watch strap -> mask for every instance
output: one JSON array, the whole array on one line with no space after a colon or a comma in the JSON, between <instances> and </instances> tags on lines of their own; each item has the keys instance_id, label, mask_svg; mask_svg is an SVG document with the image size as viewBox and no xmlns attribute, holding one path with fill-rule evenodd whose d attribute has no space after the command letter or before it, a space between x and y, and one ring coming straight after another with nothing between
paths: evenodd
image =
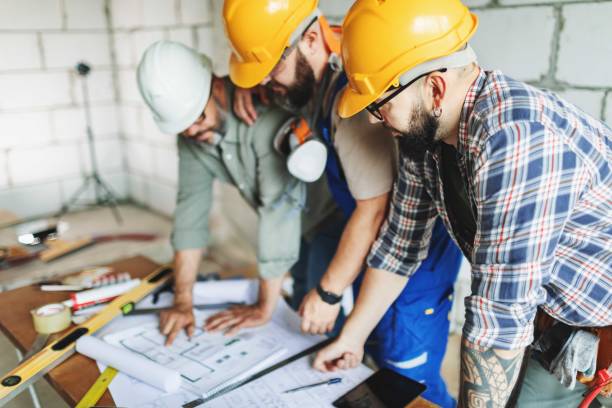
<instances>
[{"instance_id":1,"label":"watch strap","mask_svg":"<svg viewBox=\"0 0 612 408\"><path fill-rule=\"evenodd\" d=\"M331 292L326 291L322 288L320 284L317 284L316 289L318 294L324 302L330 304L330 305L334 305L338 303L342 300L342 295L337 295Z\"/></svg>"}]
</instances>

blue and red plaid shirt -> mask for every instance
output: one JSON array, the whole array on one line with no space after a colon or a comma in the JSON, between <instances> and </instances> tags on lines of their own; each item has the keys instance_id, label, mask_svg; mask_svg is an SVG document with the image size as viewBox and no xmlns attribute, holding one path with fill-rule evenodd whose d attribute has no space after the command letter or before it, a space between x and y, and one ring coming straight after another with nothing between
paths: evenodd
<instances>
[{"instance_id":1,"label":"blue and red plaid shirt","mask_svg":"<svg viewBox=\"0 0 612 408\"><path fill-rule=\"evenodd\" d=\"M553 94L511 79L499 72L481 71L468 93L461 114L457 150L459 167L466 185L468 200L473 210L477 227L473 244L459 241L461 235L453 233L444 202L439 163L441 150L430 151L420 163L402 156L388 217L368 258L368 266L407 276L412 275L426 256L435 219L439 215L459 246L467 250L472 276L471 295L465 298L466 318L463 334L467 340L480 346L514 349L529 345L533 340L533 324L537 307L541 307L551 316L572 326L606 326L612 324L612 186L611 162L612 129Z\"/></svg>"}]
</instances>

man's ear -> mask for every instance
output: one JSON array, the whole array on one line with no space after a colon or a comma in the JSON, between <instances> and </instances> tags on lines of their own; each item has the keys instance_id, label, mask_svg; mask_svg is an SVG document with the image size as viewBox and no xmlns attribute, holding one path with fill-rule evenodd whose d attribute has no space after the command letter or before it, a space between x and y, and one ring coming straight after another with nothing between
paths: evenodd
<instances>
[{"instance_id":1,"label":"man's ear","mask_svg":"<svg viewBox=\"0 0 612 408\"><path fill-rule=\"evenodd\" d=\"M430 95L432 99L432 108L439 108L446 94L447 88L447 84L445 79L440 72L433 72L426 77L426 86Z\"/></svg>"},{"instance_id":2,"label":"man's ear","mask_svg":"<svg viewBox=\"0 0 612 408\"><path fill-rule=\"evenodd\" d=\"M302 37L300 44L300 49L304 55L313 55L317 53L318 49L321 45L320 37L321 33L317 30L311 27L307 31Z\"/></svg>"},{"instance_id":3,"label":"man's ear","mask_svg":"<svg viewBox=\"0 0 612 408\"><path fill-rule=\"evenodd\" d=\"M224 88L224 79L220 77L213 75L211 80L212 88L213 90L217 89L221 89Z\"/></svg>"}]
</instances>

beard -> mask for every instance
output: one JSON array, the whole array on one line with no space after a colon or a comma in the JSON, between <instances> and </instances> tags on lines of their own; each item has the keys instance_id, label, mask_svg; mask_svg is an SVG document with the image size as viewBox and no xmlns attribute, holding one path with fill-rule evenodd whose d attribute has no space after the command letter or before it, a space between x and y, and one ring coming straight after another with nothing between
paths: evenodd
<instances>
[{"instance_id":1,"label":"beard","mask_svg":"<svg viewBox=\"0 0 612 408\"><path fill-rule=\"evenodd\" d=\"M201 142L205 142L212 145L218 145L221 141L227 130L227 116L228 114L225 108L221 106L217 100L212 98L217 110L217 114L216 123L210 126L200 128L196 133L190 136L183 132L180 134L191 140Z\"/></svg>"},{"instance_id":2,"label":"beard","mask_svg":"<svg viewBox=\"0 0 612 408\"><path fill-rule=\"evenodd\" d=\"M295 80L293 85L289 86L282 85L273 80L268 83L268 88L275 97L276 101L279 105L287 107L290 110L298 110L304 107L311 99L313 95L315 86L315 80L314 71L301 51L297 48L297 56L295 70ZM284 89L284 93L280 95L272 89L277 88Z\"/></svg>"},{"instance_id":3,"label":"beard","mask_svg":"<svg viewBox=\"0 0 612 408\"><path fill-rule=\"evenodd\" d=\"M404 131L385 125L387 128L400 135L397 139L398 147L400 154L411 159L418 161L422 161L425 157L425 153L434 149L439 142L436 137L439 127L439 120L429 112L425 110L421 104L414 109L409 122Z\"/></svg>"}]
</instances>

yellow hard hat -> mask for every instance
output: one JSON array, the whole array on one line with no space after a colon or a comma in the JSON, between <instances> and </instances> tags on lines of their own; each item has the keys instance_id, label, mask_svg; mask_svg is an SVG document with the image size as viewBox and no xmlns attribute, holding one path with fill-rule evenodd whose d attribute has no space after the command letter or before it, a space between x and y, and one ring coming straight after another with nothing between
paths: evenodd
<instances>
[{"instance_id":1,"label":"yellow hard hat","mask_svg":"<svg viewBox=\"0 0 612 408\"><path fill-rule=\"evenodd\" d=\"M261 82L273 69L281 57L286 47L296 40L295 36L301 26L308 23L306 18L311 14L316 13L318 0L225 0L223 10L223 20L226 34L231 44L233 51L230 58L229 73L231 80L237 85L244 88L250 88Z\"/></svg>"},{"instance_id":2,"label":"yellow hard hat","mask_svg":"<svg viewBox=\"0 0 612 408\"><path fill-rule=\"evenodd\" d=\"M463 48L475 32L478 25L477 16L473 14L458 0L357 0L348 12L343 23L342 54L344 67L349 83L341 95L337 111L341 117L349 117L359 112L377 99L393 85L399 85L401 75L425 62L449 55Z\"/></svg>"}]
</instances>

